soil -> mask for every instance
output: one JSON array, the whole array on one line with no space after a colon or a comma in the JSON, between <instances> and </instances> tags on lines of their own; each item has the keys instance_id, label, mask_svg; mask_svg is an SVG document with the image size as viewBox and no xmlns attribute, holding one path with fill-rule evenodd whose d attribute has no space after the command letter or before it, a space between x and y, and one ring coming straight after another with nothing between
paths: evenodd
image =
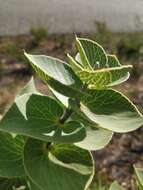
<instances>
[{"instance_id":1,"label":"soil","mask_svg":"<svg viewBox=\"0 0 143 190\"><path fill-rule=\"evenodd\" d=\"M52 35L41 41L37 42L33 36L6 37L0 38L0 115L2 116L9 107L18 91L23 87L30 78L32 74L31 70L22 54L23 49L29 52L50 55L61 59L66 60L66 53L69 52L72 54L75 54L75 49L73 41L73 36L69 35L65 35L59 36ZM109 183L114 180L119 181L126 189L131 190L135 190L135 179L133 167L134 164L143 167L143 128L137 129L137 131L125 134L115 134L112 140L107 147L99 151L93 152L96 162L96 171L98 171L98 175L100 175ZM131 79L127 82L117 88L123 92L131 98L134 103L138 106L140 110L143 110L143 71L137 76L132 75ZM36 84L39 90L44 93L49 94L47 87L36 77Z\"/></svg>"}]
</instances>

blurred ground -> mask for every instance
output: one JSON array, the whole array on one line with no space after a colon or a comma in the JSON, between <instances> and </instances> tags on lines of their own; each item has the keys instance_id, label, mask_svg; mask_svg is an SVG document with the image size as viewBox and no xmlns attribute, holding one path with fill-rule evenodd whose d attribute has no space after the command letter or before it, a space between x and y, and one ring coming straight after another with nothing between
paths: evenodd
<instances>
[{"instance_id":1,"label":"blurred ground","mask_svg":"<svg viewBox=\"0 0 143 190\"><path fill-rule=\"evenodd\" d=\"M23 55L23 49L30 53L50 55L61 59L66 60L66 53L69 52L73 55L75 54L74 37L73 35L49 35L44 28L31 29L31 35L27 36L7 37L1 37L0 40L0 115L2 116L12 102L16 94L24 84L28 81L32 74L32 71L27 61ZM102 150L95 152L94 154L96 161L96 167L102 177L109 183L113 180L117 180L124 186L130 190L135 190L134 183L133 164L137 164L143 166L143 128L138 130L138 131L122 135L116 134L110 144ZM143 33L127 34L114 34L107 30L104 24L97 23L98 27L98 33L92 35L82 34L78 34L84 37L88 37L95 40L100 43L111 53L115 53L118 57L122 64L133 64L134 68L131 75L131 79L127 82L119 86L118 89L128 95L139 108L141 110L143 110ZM47 87L36 77L36 82L38 89L45 93L48 93Z\"/></svg>"}]
</instances>

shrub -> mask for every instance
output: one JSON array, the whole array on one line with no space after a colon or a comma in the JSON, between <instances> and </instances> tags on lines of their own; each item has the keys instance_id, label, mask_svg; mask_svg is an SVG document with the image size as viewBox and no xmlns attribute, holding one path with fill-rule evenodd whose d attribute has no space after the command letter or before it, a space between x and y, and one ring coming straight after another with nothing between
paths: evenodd
<instances>
[{"instance_id":1,"label":"shrub","mask_svg":"<svg viewBox=\"0 0 143 190\"><path fill-rule=\"evenodd\" d=\"M133 66L129 65L121 65L115 55L108 55L100 45L90 40L81 38L76 38L78 53L75 58L68 55L70 65L58 59L42 55L32 55L25 53L33 68L43 81L48 85L54 96L54 97L47 96L38 92L35 87L33 79L25 86L17 96L13 104L1 121L0 126L1 133L0 144L1 149L0 156L0 175L4 181L7 177L9 179L0 184L1 189L8 189L9 186L17 187L17 185L21 185L23 189L40 190L84 190L88 188L94 176L94 162L91 151L100 149L107 145L111 139L114 132L121 133L132 131L140 127L143 123L143 117L134 104L126 97L121 93L111 88L125 81L129 78L129 72Z\"/></svg>"},{"instance_id":2,"label":"shrub","mask_svg":"<svg viewBox=\"0 0 143 190\"><path fill-rule=\"evenodd\" d=\"M39 28L31 28L30 32L33 37L33 46L38 46L42 40L46 39L48 35L48 30L46 28L42 27L37 27Z\"/></svg>"}]
</instances>

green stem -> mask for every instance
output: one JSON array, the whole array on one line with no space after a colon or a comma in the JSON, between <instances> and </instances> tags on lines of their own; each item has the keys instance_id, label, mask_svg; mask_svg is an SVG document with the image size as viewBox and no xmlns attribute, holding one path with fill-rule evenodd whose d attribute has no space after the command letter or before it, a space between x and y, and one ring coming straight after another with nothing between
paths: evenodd
<instances>
[{"instance_id":1,"label":"green stem","mask_svg":"<svg viewBox=\"0 0 143 190\"><path fill-rule=\"evenodd\" d=\"M67 108L64 113L62 117L60 119L60 123L62 124L72 115L73 111L72 109L68 108Z\"/></svg>"},{"instance_id":2,"label":"green stem","mask_svg":"<svg viewBox=\"0 0 143 190\"><path fill-rule=\"evenodd\" d=\"M65 123L66 120L71 116L74 111L74 110L69 107L70 108L66 108L64 112L64 113L60 119L60 123L62 124ZM80 107L80 99L76 98L75 97L74 101L77 107ZM84 84L81 89L81 90L85 91L85 90L87 87L88 86Z\"/></svg>"}]
</instances>

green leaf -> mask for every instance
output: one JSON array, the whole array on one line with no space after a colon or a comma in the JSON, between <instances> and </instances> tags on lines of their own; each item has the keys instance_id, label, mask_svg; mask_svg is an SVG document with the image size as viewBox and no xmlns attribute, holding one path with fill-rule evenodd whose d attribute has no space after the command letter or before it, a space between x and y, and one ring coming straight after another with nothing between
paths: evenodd
<instances>
[{"instance_id":1,"label":"green leaf","mask_svg":"<svg viewBox=\"0 0 143 190\"><path fill-rule=\"evenodd\" d=\"M30 190L41 190L41 188L40 188L35 184L33 182L29 181Z\"/></svg>"},{"instance_id":2,"label":"green leaf","mask_svg":"<svg viewBox=\"0 0 143 190\"><path fill-rule=\"evenodd\" d=\"M133 66L129 65L117 67L118 66L109 68L105 68L97 70L91 70L83 69L68 53L68 56L71 66L75 72L83 82L89 85L89 88L96 89L102 89L113 86L117 85L125 81L129 78L129 72ZM116 62L115 57L113 57L109 59L111 60L112 58L111 64L116 64ZM113 63L114 61L115 63Z\"/></svg>"},{"instance_id":3,"label":"green leaf","mask_svg":"<svg viewBox=\"0 0 143 190\"><path fill-rule=\"evenodd\" d=\"M76 114L72 114L72 119L78 121L79 121L84 124L86 132L86 137L81 141L77 143L75 143L75 145L84 149L89 150L93 150L93 151L102 149L103 148L109 143L112 138L113 134L113 132L109 130L104 129L98 126L97 124L90 122L82 116L79 113L79 109L78 111L78 115ZM69 98L68 98L64 96L59 93L58 93L52 89L52 91L59 101L61 101L67 108L69 104Z\"/></svg>"},{"instance_id":4,"label":"green leaf","mask_svg":"<svg viewBox=\"0 0 143 190\"><path fill-rule=\"evenodd\" d=\"M28 59L36 72L41 78L41 79L47 83L54 89L62 94L63 94L70 97L77 96L82 93L80 90L82 83L79 79L75 74L69 65L62 61L58 59L47 56L41 55L32 55L25 53L25 55Z\"/></svg>"},{"instance_id":5,"label":"green leaf","mask_svg":"<svg viewBox=\"0 0 143 190\"><path fill-rule=\"evenodd\" d=\"M114 86L124 82L129 78L129 74L128 74L132 67L131 65L126 65L128 66L115 67L103 69L98 70L94 71L82 70L78 72L77 73L77 74L82 81L89 85L89 88L96 89L103 89L105 88Z\"/></svg>"},{"instance_id":6,"label":"green leaf","mask_svg":"<svg viewBox=\"0 0 143 190\"><path fill-rule=\"evenodd\" d=\"M61 94L50 87L50 89L53 94L59 102L61 102L67 109L69 104L69 102L68 104L69 98Z\"/></svg>"},{"instance_id":7,"label":"green leaf","mask_svg":"<svg viewBox=\"0 0 143 190\"><path fill-rule=\"evenodd\" d=\"M75 145L84 149L89 150L93 150L93 151L101 149L105 147L110 141L112 139L113 133L112 131L104 129L98 126L97 124L93 123L85 118L81 115L80 116L78 111L78 114L74 114L72 117L72 119L79 121L84 124L86 132L86 137L81 141L77 143L75 143Z\"/></svg>"},{"instance_id":8,"label":"green leaf","mask_svg":"<svg viewBox=\"0 0 143 190\"><path fill-rule=\"evenodd\" d=\"M37 93L35 94L39 93L36 88L35 85L33 78L33 76L30 80L23 88L19 93L17 96L18 97L25 94L30 94Z\"/></svg>"},{"instance_id":9,"label":"green leaf","mask_svg":"<svg viewBox=\"0 0 143 190\"><path fill-rule=\"evenodd\" d=\"M29 99L32 93L33 94L40 94L36 89L35 84L33 78L33 76L30 81L25 85L17 95L15 99L16 106L17 106L24 117L26 118L26 106L27 102Z\"/></svg>"},{"instance_id":10,"label":"green leaf","mask_svg":"<svg viewBox=\"0 0 143 190\"><path fill-rule=\"evenodd\" d=\"M5 133L0 132L0 177L13 178L23 176L25 176L25 173L23 165L23 160L22 155L23 157L23 151L25 142L24 138L20 136L15 136L17 137L13 138L12 135Z\"/></svg>"},{"instance_id":11,"label":"green leaf","mask_svg":"<svg viewBox=\"0 0 143 190\"><path fill-rule=\"evenodd\" d=\"M68 190L80 190L87 189L93 178L94 171L93 164L93 160L90 153L87 151L70 144L60 144L52 145L52 144L47 147L46 143L37 140L29 139L26 144L25 146L24 155L24 163L27 174L30 178L34 184L35 184L42 190Z\"/></svg>"},{"instance_id":12,"label":"green leaf","mask_svg":"<svg viewBox=\"0 0 143 190\"><path fill-rule=\"evenodd\" d=\"M136 175L138 180L138 184L141 190L142 188L143 190L143 169L138 167L134 167Z\"/></svg>"},{"instance_id":13,"label":"green leaf","mask_svg":"<svg viewBox=\"0 0 143 190\"><path fill-rule=\"evenodd\" d=\"M14 133L23 135L35 138L46 141L63 142L77 142L81 140L86 137L84 126L78 122L72 121L62 124L61 125L59 121L64 112L63 108L57 101L50 97L39 94L34 86L34 83L32 79L24 88L16 98L15 102L3 118L1 122L0 123L0 130L3 131L10 133Z\"/></svg>"},{"instance_id":14,"label":"green leaf","mask_svg":"<svg viewBox=\"0 0 143 190\"><path fill-rule=\"evenodd\" d=\"M80 123L75 121L70 121L66 123L62 124L59 121L64 112L63 108L61 106L57 101L50 97L46 96L33 94L31 95L26 103L26 105L22 105L23 99L25 100L25 97L27 97L27 94L24 95L19 97L22 107L26 107L26 113L22 114L18 107L16 101L7 113L2 120L0 124L0 130L7 132L10 132L19 134L35 138L46 141L61 142L68 142L66 143L78 142L84 139L86 135L85 130L83 124ZM26 118L24 117L26 114Z\"/></svg>"},{"instance_id":15,"label":"green leaf","mask_svg":"<svg viewBox=\"0 0 143 190\"><path fill-rule=\"evenodd\" d=\"M116 132L120 132L120 133L132 131L140 127L143 123L143 117L132 102L123 95L117 91L110 89L108 90L87 90L87 95L81 97L81 110L91 121L96 123L100 126L106 129Z\"/></svg>"},{"instance_id":16,"label":"green leaf","mask_svg":"<svg viewBox=\"0 0 143 190\"><path fill-rule=\"evenodd\" d=\"M115 182L112 183L109 190L124 190L119 184L119 183L115 181Z\"/></svg>"},{"instance_id":17,"label":"green leaf","mask_svg":"<svg viewBox=\"0 0 143 190\"><path fill-rule=\"evenodd\" d=\"M93 41L86 39L81 38L77 38L76 40L79 52L78 54L77 54L75 59L73 58L68 54L69 61L72 68L80 79L85 83L89 85L89 88L94 89L104 89L112 86L117 85L125 81L130 77L129 72L133 66L129 65L121 66L118 59L113 55L106 55L106 53L102 47L100 45Z\"/></svg>"},{"instance_id":18,"label":"green leaf","mask_svg":"<svg viewBox=\"0 0 143 190\"><path fill-rule=\"evenodd\" d=\"M91 40L82 38L76 38L76 41L77 45L80 55L81 61L82 59L82 64L83 64L85 69L95 69L104 68L108 66L107 63L108 61L106 53L104 49L97 43Z\"/></svg>"},{"instance_id":19,"label":"green leaf","mask_svg":"<svg viewBox=\"0 0 143 190\"><path fill-rule=\"evenodd\" d=\"M3 190L29 190L27 183L25 179L17 178L12 179L4 178L0 178L0 189ZM37 189L33 189L31 190L35 190Z\"/></svg>"},{"instance_id":20,"label":"green leaf","mask_svg":"<svg viewBox=\"0 0 143 190\"><path fill-rule=\"evenodd\" d=\"M105 129L99 128L95 128L87 127L86 130L86 138L81 141L82 142L75 143L75 145L84 149L89 150L93 150L93 151L102 149L103 148L109 143L112 138L113 134L111 131Z\"/></svg>"}]
</instances>

